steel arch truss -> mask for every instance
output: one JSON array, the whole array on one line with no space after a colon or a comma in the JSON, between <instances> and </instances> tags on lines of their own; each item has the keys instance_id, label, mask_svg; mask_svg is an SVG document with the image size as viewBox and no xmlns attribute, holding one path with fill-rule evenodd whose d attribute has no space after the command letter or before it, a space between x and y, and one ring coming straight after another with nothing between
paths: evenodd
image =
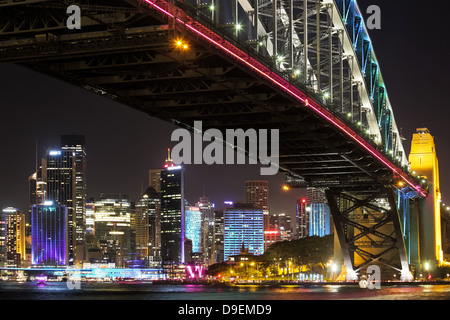
<instances>
[{"instance_id":1,"label":"steel arch truss","mask_svg":"<svg viewBox=\"0 0 450 320\"><path fill-rule=\"evenodd\" d=\"M363 192L363 188L353 189L331 188L326 191L327 198L341 247L348 278L352 280L357 279L357 274L370 265L378 265L384 267L384 272L394 274L398 271L404 279L409 276L409 265L403 237L402 228L397 207L395 191L391 188L367 186Z\"/></svg>"},{"instance_id":2,"label":"steel arch truss","mask_svg":"<svg viewBox=\"0 0 450 320\"><path fill-rule=\"evenodd\" d=\"M366 131L374 142L382 146L385 152L406 166L408 162L381 73L363 17L355 0L231 0L228 9L233 13L233 17L226 20L229 25L239 26L240 31L235 33L236 37L252 46L259 53L271 58L276 67L315 93L329 109L352 121ZM199 0L187 0L190 4L199 8L206 18L212 18L217 26L225 21L218 12L211 12L211 7L218 9L219 0L209 0L210 5L201 4Z\"/></svg>"}]
</instances>

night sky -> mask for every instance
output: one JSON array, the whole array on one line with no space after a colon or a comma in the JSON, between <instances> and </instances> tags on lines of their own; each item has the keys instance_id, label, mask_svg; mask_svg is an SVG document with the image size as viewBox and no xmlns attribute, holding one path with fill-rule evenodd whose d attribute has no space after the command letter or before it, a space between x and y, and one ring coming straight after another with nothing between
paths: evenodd
<instances>
[{"instance_id":1,"label":"night sky","mask_svg":"<svg viewBox=\"0 0 450 320\"><path fill-rule=\"evenodd\" d=\"M37 141L39 158L43 157L48 147L58 147L61 134L80 134L86 137L87 151L88 197L102 193L111 194L127 194L133 202L148 185L148 169L161 167L167 154L166 149L175 145L170 140L171 133L176 127L115 102L51 78L14 65L4 64L0 67L0 139L1 145L0 168L0 207L15 206L26 212L28 192L27 178L35 171L35 153ZM433 10L425 15L422 7L413 2L378 0L358 0L360 7L364 13L369 5L376 4L382 9L382 29L370 31L398 125L406 139L404 148L409 152L412 135L417 127L428 127L435 138L440 167L443 200L450 199L450 171L447 165L450 161L450 137L448 109L448 92L450 85L448 61L450 50L447 21L448 13L444 10ZM212 202L219 204L226 200L242 201L244 181L248 179L268 179L270 184L270 207L272 213L295 213L295 200L304 195L304 190L281 191L284 179L282 175L271 177L260 177L259 172L260 166L210 166L188 165L186 169L186 193L188 201L193 204L205 192Z\"/></svg>"}]
</instances>

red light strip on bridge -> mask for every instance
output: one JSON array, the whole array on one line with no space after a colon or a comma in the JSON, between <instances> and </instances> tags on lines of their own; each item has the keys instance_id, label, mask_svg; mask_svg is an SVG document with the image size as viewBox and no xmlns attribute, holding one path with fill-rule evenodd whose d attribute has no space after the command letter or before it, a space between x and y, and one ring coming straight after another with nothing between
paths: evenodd
<instances>
[{"instance_id":1,"label":"red light strip on bridge","mask_svg":"<svg viewBox=\"0 0 450 320\"><path fill-rule=\"evenodd\" d=\"M401 178L410 186L424 197L427 197L420 185L416 185L404 172L395 166L355 132L324 108L314 101L309 101L307 95L278 75L274 73L268 68L224 39L190 17L184 13L185 22L180 18L175 16L167 10L155 3L158 2L167 7L171 6L167 1L161 0L143 0L163 14L176 19L176 21L182 24L189 30L228 54L275 85L285 92L299 101L309 107L340 130L374 156ZM176 7L178 14L182 12L180 8Z\"/></svg>"}]
</instances>

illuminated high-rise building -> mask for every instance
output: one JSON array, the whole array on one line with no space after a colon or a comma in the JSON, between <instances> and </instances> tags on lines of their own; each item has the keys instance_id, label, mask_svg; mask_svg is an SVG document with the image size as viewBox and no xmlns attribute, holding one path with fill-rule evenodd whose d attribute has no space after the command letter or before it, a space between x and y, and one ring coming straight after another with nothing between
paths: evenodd
<instances>
[{"instance_id":1,"label":"illuminated high-rise building","mask_svg":"<svg viewBox=\"0 0 450 320\"><path fill-rule=\"evenodd\" d=\"M76 260L82 261L86 259L86 253L87 251L85 246L86 242L86 182L86 157L85 140L84 136L78 135L63 135L61 138L61 148L63 152L67 151L72 152L73 163L72 163L75 176L73 184L75 191L75 197L73 200L73 219L75 223L75 235L74 233L75 250L74 255Z\"/></svg>"},{"instance_id":2,"label":"illuminated high-rise building","mask_svg":"<svg viewBox=\"0 0 450 320\"><path fill-rule=\"evenodd\" d=\"M164 170L161 171L161 257L163 261L175 263L185 263L185 206L184 183L184 167L175 165L171 159L169 150L168 157L164 165Z\"/></svg>"},{"instance_id":3,"label":"illuminated high-rise building","mask_svg":"<svg viewBox=\"0 0 450 320\"><path fill-rule=\"evenodd\" d=\"M276 241L284 241L291 240L292 238L292 234L291 219L290 215L288 215L284 213L279 213L281 214L272 214L270 217L270 230L268 231L276 231L280 232L278 233L279 239Z\"/></svg>"},{"instance_id":4,"label":"illuminated high-rise building","mask_svg":"<svg viewBox=\"0 0 450 320\"><path fill-rule=\"evenodd\" d=\"M97 244L95 240L95 204L94 199L90 199L86 201L86 211L85 209L86 215L86 242L87 252L91 249L97 249Z\"/></svg>"},{"instance_id":5,"label":"illuminated high-rise building","mask_svg":"<svg viewBox=\"0 0 450 320\"><path fill-rule=\"evenodd\" d=\"M0 266L7 267L22 267L22 262L26 259L25 236L25 214L24 214L16 208L9 207L4 209L0 214Z\"/></svg>"},{"instance_id":6,"label":"illuminated high-rise building","mask_svg":"<svg viewBox=\"0 0 450 320\"><path fill-rule=\"evenodd\" d=\"M161 191L161 172L164 170L162 169L150 169L149 172L149 187L150 187L154 188L157 193L160 193Z\"/></svg>"},{"instance_id":7,"label":"illuminated high-rise building","mask_svg":"<svg viewBox=\"0 0 450 320\"><path fill-rule=\"evenodd\" d=\"M308 236L317 236L322 237L330 234L330 210L329 206L325 203L311 203L306 205L306 210L308 213Z\"/></svg>"},{"instance_id":8,"label":"illuminated high-rise building","mask_svg":"<svg viewBox=\"0 0 450 320\"><path fill-rule=\"evenodd\" d=\"M201 212L201 219L202 223L201 228L201 251L203 254L204 262L208 265L215 263L215 240L214 236L215 232L214 226L215 222L215 218L214 214L215 204L210 202L208 198L204 196L199 199L199 202L196 203L196 207L199 207Z\"/></svg>"},{"instance_id":9,"label":"illuminated high-rise building","mask_svg":"<svg viewBox=\"0 0 450 320\"><path fill-rule=\"evenodd\" d=\"M53 203L56 205L66 206L67 210L68 228L68 254L69 264L73 264L75 260L74 259L76 239L76 224L74 210L76 196L75 183L74 159L71 151L65 151L58 149L47 150L47 155L45 159L43 159L43 170L45 171L46 183L46 187L47 191L45 200Z\"/></svg>"},{"instance_id":10,"label":"illuminated high-rise building","mask_svg":"<svg viewBox=\"0 0 450 320\"><path fill-rule=\"evenodd\" d=\"M305 199L299 199L297 203L297 238L303 238L307 237L316 236L322 237L330 234L333 228L330 213L330 209L327 203L310 203Z\"/></svg>"},{"instance_id":11,"label":"illuminated high-rise building","mask_svg":"<svg viewBox=\"0 0 450 320\"><path fill-rule=\"evenodd\" d=\"M185 237L192 241L192 253L198 253L202 252L202 213L199 207L185 206Z\"/></svg>"},{"instance_id":12,"label":"illuminated high-rise building","mask_svg":"<svg viewBox=\"0 0 450 320\"><path fill-rule=\"evenodd\" d=\"M214 213L214 263L223 262L224 260L224 211L222 210L216 210Z\"/></svg>"},{"instance_id":13,"label":"illuminated high-rise building","mask_svg":"<svg viewBox=\"0 0 450 320\"><path fill-rule=\"evenodd\" d=\"M135 204L135 221L136 243L136 251L139 255L141 259L148 261L148 265L156 263L161 260L160 256L161 246L160 235L161 201L160 194L152 187L148 187L147 189L141 197Z\"/></svg>"},{"instance_id":14,"label":"illuminated high-rise building","mask_svg":"<svg viewBox=\"0 0 450 320\"><path fill-rule=\"evenodd\" d=\"M98 246L102 251L106 261L110 263L115 263L116 267L122 267L126 265L126 261L131 258L131 204L127 195L102 195L95 199L95 238Z\"/></svg>"},{"instance_id":15,"label":"illuminated high-rise building","mask_svg":"<svg viewBox=\"0 0 450 320\"><path fill-rule=\"evenodd\" d=\"M244 195L245 203L249 203L253 204L254 208L261 209L263 210L264 218L264 228L265 234L269 235L268 231L270 231L269 228L269 184L267 180L249 180L245 182L244 191ZM269 240L265 238L265 249L269 244Z\"/></svg>"},{"instance_id":16,"label":"illuminated high-rise building","mask_svg":"<svg viewBox=\"0 0 450 320\"><path fill-rule=\"evenodd\" d=\"M68 240L68 211L66 206L62 205L54 205L50 200L41 205L32 205L31 224L31 262L32 266L60 267L68 265L68 251L69 247Z\"/></svg>"},{"instance_id":17,"label":"illuminated high-rise building","mask_svg":"<svg viewBox=\"0 0 450 320\"><path fill-rule=\"evenodd\" d=\"M228 260L229 256L241 254L240 253L243 246L247 249L249 253L256 255L263 255L265 246L264 241L264 231L263 210L261 209L254 208L252 204L235 204L233 208L227 208L224 212L224 261Z\"/></svg>"},{"instance_id":18,"label":"illuminated high-rise building","mask_svg":"<svg viewBox=\"0 0 450 320\"><path fill-rule=\"evenodd\" d=\"M50 201L57 205L63 205L67 207L68 219L68 240L69 264L74 264L76 260L83 261L86 257L86 188L86 157L84 136L66 135L61 137L61 148L48 150L46 156L42 161L42 166L35 174L30 177L30 205L41 204L45 201ZM33 189L31 186L34 181L36 185Z\"/></svg>"},{"instance_id":19,"label":"illuminated high-rise building","mask_svg":"<svg viewBox=\"0 0 450 320\"><path fill-rule=\"evenodd\" d=\"M245 203L249 203L253 204L256 209L262 209L265 215L269 215L269 185L267 180L249 180L245 181L244 192L244 197Z\"/></svg>"},{"instance_id":20,"label":"illuminated high-rise building","mask_svg":"<svg viewBox=\"0 0 450 320\"><path fill-rule=\"evenodd\" d=\"M30 224L31 218L31 209L32 205L41 204L45 201L46 195L46 172L43 172L42 167L37 168L37 171L32 174L28 179L29 193L28 192L29 198L29 205L28 210L29 208L28 214L26 217L26 222Z\"/></svg>"}]
</instances>

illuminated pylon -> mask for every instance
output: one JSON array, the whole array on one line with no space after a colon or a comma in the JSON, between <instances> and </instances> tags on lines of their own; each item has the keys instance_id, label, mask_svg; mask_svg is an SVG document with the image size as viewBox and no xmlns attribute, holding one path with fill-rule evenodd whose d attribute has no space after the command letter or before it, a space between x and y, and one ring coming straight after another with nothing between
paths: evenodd
<instances>
[{"instance_id":1,"label":"illuminated pylon","mask_svg":"<svg viewBox=\"0 0 450 320\"><path fill-rule=\"evenodd\" d=\"M416 239L415 251L411 252L411 261L423 265L427 263L436 264L440 265L443 260L441 232L441 223L440 204L441 196L439 182L439 171L434 139L429 130L425 128L419 128L413 137L409 159L412 172L421 179L423 184L427 184L428 188L428 197L419 201L411 212L412 231L416 234L411 234L411 238Z\"/></svg>"}]
</instances>

